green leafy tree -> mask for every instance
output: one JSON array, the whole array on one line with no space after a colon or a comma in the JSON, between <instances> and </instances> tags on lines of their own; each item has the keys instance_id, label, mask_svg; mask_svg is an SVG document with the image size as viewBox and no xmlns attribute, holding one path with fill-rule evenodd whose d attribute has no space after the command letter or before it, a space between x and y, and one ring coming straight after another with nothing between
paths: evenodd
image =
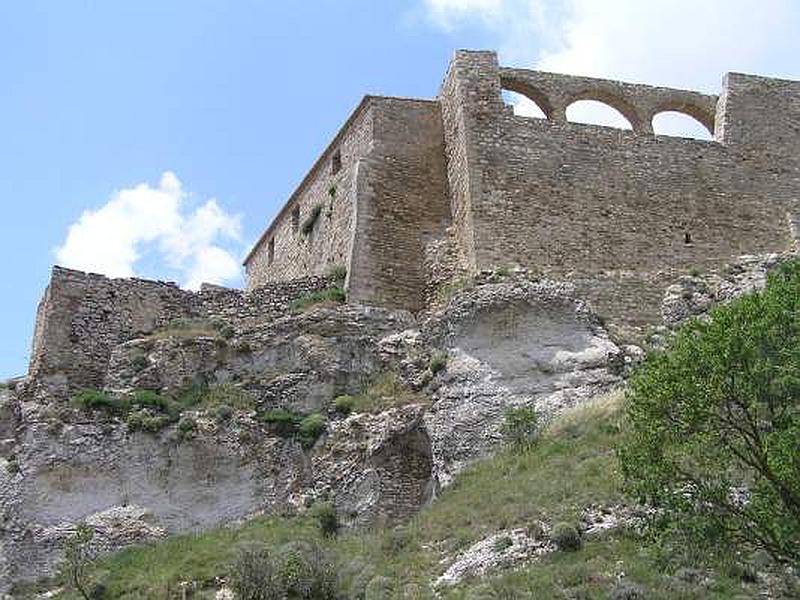
<instances>
[{"instance_id":1,"label":"green leafy tree","mask_svg":"<svg viewBox=\"0 0 800 600\"><path fill-rule=\"evenodd\" d=\"M712 311L710 319L688 322L662 352L651 354L632 379L625 404L629 426L618 454L629 492L657 507L651 530L663 541L680 541L671 548L692 549L698 557L711 550L762 549L778 560L796 562L800 559L800 262L792 261L771 273L765 290L745 295Z\"/></svg>"}]
</instances>

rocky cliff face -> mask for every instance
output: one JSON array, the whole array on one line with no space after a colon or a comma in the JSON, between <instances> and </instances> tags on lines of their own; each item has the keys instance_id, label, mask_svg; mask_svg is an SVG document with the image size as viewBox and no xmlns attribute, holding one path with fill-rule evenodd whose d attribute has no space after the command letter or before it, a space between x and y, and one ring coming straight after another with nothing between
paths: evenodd
<instances>
[{"instance_id":1,"label":"rocky cliff face","mask_svg":"<svg viewBox=\"0 0 800 600\"><path fill-rule=\"evenodd\" d=\"M104 366L102 403L128 399L113 407L76 407L61 396L43 399L36 381L26 380L0 392L0 511L4 520L0 588L53 573L78 522L88 522L96 528L95 547L100 553L171 533L202 529L270 511L302 511L321 498L332 501L345 525L391 524L412 514L427 502L466 465L501 446L504 417L509 407L534 406L545 419L619 383L637 352L614 344L588 307L565 284L529 279L524 272L505 276L484 273L436 309L414 317L408 313L350 305L322 306L276 318L183 323L115 342Z\"/></svg>"}]
</instances>

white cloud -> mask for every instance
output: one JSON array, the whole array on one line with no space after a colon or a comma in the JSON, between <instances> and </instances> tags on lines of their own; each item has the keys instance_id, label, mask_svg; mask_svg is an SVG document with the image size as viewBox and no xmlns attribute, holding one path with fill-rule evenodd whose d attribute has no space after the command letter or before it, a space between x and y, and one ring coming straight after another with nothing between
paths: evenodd
<instances>
[{"instance_id":1,"label":"white cloud","mask_svg":"<svg viewBox=\"0 0 800 600\"><path fill-rule=\"evenodd\" d=\"M499 52L501 63L563 73L617 79L718 93L724 72L739 71L794 78L800 77L800 68L793 57L800 55L800 4L792 0L602 0L498 0L489 8L476 2L425 0L427 8L438 23L471 22L485 28ZM666 119L661 130L677 134L686 129L685 124ZM576 112L581 119L593 114L584 110Z\"/></svg>"},{"instance_id":2,"label":"white cloud","mask_svg":"<svg viewBox=\"0 0 800 600\"><path fill-rule=\"evenodd\" d=\"M144 183L115 192L105 205L95 210L86 210L77 221L70 226L64 244L55 250L58 263L66 267L101 273L113 277L135 277L137 264L145 254L154 253L160 265L177 273L185 287L196 289L203 282L220 284L236 280L240 274L239 263L230 247L241 248L241 233L240 216L227 214L213 198L193 210L187 206L187 195L179 179L171 172L164 172L157 187Z\"/></svg>"},{"instance_id":3,"label":"white cloud","mask_svg":"<svg viewBox=\"0 0 800 600\"><path fill-rule=\"evenodd\" d=\"M425 0L430 15L434 22L443 27L450 29L459 22L477 17L479 19L487 23L497 22L503 12L503 0Z\"/></svg>"}]
</instances>

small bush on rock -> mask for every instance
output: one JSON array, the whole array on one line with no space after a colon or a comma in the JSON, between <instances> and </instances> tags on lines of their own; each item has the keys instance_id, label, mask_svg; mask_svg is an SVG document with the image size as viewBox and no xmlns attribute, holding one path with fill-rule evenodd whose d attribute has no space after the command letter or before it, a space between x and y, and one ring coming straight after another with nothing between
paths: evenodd
<instances>
[{"instance_id":1,"label":"small bush on rock","mask_svg":"<svg viewBox=\"0 0 800 600\"><path fill-rule=\"evenodd\" d=\"M582 546L582 540L577 528L567 523L562 522L555 526L551 535L551 539L556 546L561 551L578 551Z\"/></svg>"},{"instance_id":2,"label":"small bush on rock","mask_svg":"<svg viewBox=\"0 0 800 600\"><path fill-rule=\"evenodd\" d=\"M300 312L319 304L341 304L345 302L346 296L344 289L338 286L334 286L326 289L310 293L297 299L290 304L290 310L293 312Z\"/></svg>"},{"instance_id":3,"label":"small bush on rock","mask_svg":"<svg viewBox=\"0 0 800 600\"><path fill-rule=\"evenodd\" d=\"M303 418L300 422L297 428L298 437L304 447L309 448L315 444L316 440L326 431L326 420L320 413L314 413Z\"/></svg>"},{"instance_id":4,"label":"small bush on rock","mask_svg":"<svg viewBox=\"0 0 800 600\"><path fill-rule=\"evenodd\" d=\"M129 398L130 404L139 406L145 408L151 408L165 412L170 412L171 406L169 399L162 396L156 392L151 390L139 390L132 393Z\"/></svg>"},{"instance_id":5,"label":"small bush on rock","mask_svg":"<svg viewBox=\"0 0 800 600\"><path fill-rule=\"evenodd\" d=\"M286 437L294 435L301 420L302 416L298 414L282 408L277 408L266 411L260 415L260 420L271 425L277 434Z\"/></svg>"},{"instance_id":6,"label":"small bush on rock","mask_svg":"<svg viewBox=\"0 0 800 600\"><path fill-rule=\"evenodd\" d=\"M145 409L130 412L125 420L130 431L144 431L152 433L156 433L165 427L170 421L169 417L162 415L155 415Z\"/></svg>"},{"instance_id":7,"label":"small bush on rock","mask_svg":"<svg viewBox=\"0 0 800 600\"><path fill-rule=\"evenodd\" d=\"M191 439L197 431L197 423L194 417L190 415L183 415L178 422L178 431L181 437L185 439Z\"/></svg>"},{"instance_id":8,"label":"small bush on rock","mask_svg":"<svg viewBox=\"0 0 800 600\"><path fill-rule=\"evenodd\" d=\"M537 442L539 431L538 415L533 407L524 407L519 407L511 408L506 411L504 423L502 427L502 432L510 444L517 450L527 450L533 447Z\"/></svg>"},{"instance_id":9,"label":"small bush on rock","mask_svg":"<svg viewBox=\"0 0 800 600\"><path fill-rule=\"evenodd\" d=\"M444 352L434 352L430 359L428 367L433 376L445 369L447 364L447 354Z\"/></svg>"},{"instance_id":10,"label":"small bush on rock","mask_svg":"<svg viewBox=\"0 0 800 600\"><path fill-rule=\"evenodd\" d=\"M353 410L355 403L355 398L350 395L340 395L335 398L334 403L335 410L340 413L345 415L350 414Z\"/></svg>"},{"instance_id":11,"label":"small bush on rock","mask_svg":"<svg viewBox=\"0 0 800 600\"><path fill-rule=\"evenodd\" d=\"M116 398L104 391L95 389L82 389L73 396L72 401L73 406L83 410L94 411L104 411L110 413L119 413L124 412L127 408L127 404L124 400Z\"/></svg>"},{"instance_id":12,"label":"small bush on rock","mask_svg":"<svg viewBox=\"0 0 800 600\"><path fill-rule=\"evenodd\" d=\"M318 525L320 530L325 537L333 537L337 535L340 525L337 512L335 506L332 502L321 502L314 505L311 510L311 513Z\"/></svg>"},{"instance_id":13,"label":"small bush on rock","mask_svg":"<svg viewBox=\"0 0 800 600\"><path fill-rule=\"evenodd\" d=\"M225 422L230 420L233 415L233 410L230 406L223 404L215 408L213 412L215 420L218 422Z\"/></svg>"}]
</instances>

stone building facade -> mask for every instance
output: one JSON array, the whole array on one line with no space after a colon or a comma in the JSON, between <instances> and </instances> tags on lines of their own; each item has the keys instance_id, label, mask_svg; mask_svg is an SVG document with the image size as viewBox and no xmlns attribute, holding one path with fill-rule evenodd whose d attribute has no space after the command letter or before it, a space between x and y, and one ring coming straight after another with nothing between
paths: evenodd
<instances>
[{"instance_id":1,"label":"stone building facade","mask_svg":"<svg viewBox=\"0 0 800 600\"><path fill-rule=\"evenodd\" d=\"M490 268L520 266L553 278L571 280L603 316L635 326L654 321L665 288L682 272L716 270L738 255L787 251L795 246L800 177L800 82L733 73L726 74L720 95L501 67L493 52L459 51L451 62L438 97L430 101L366 96L244 261L250 288L346 266L348 298L359 303L421 309L432 287L449 278ZM598 100L616 108L631 124L630 130L567 122L566 109L573 101ZM698 120L714 137L709 141L653 135L652 118L663 111L680 111ZM526 95L541 108L547 119L518 116L502 99L503 89Z\"/></svg>"}]
</instances>

